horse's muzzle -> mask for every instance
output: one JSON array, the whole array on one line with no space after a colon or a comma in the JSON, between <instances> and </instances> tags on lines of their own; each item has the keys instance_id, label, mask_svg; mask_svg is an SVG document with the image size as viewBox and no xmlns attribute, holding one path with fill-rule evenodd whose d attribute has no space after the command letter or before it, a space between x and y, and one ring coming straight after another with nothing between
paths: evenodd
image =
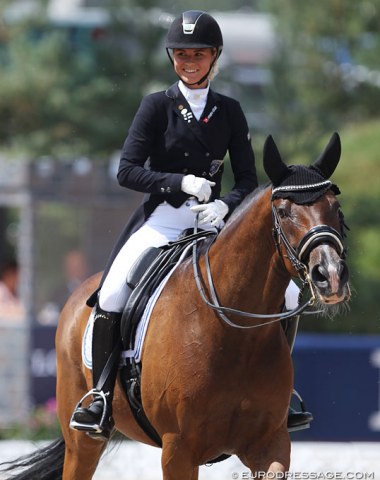
<instances>
[{"instance_id":1,"label":"horse's muzzle","mask_svg":"<svg viewBox=\"0 0 380 480\"><path fill-rule=\"evenodd\" d=\"M349 271L346 262L339 257L335 252L331 253L331 249L328 248L322 252L318 261L309 266L311 279L317 291L321 301L326 304L332 305L346 301L350 298L350 291L348 282L349 278Z\"/></svg>"}]
</instances>

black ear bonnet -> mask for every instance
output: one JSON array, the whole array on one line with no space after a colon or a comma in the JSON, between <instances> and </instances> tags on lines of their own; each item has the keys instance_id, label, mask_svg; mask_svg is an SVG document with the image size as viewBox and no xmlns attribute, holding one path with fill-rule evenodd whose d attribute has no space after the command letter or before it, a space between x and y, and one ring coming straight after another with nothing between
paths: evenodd
<instances>
[{"instance_id":1,"label":"black ear bonnet","mask_svg":"<svg viewBox=\"0 0 380 480\"><path fill-rule=\"evenodd\" d=\"M287 166L283 161L275 143L271 136L268 137L264 146L264 168L272 183L272 199L283 198L289 199L298 204L312 203L324 194L328 190L332 190L336 196L340 193L339 188L328 179L333 173L339 161L341 152L341 145L339 135L334 133L325 149L318 159L310 166L297 165Z\"/></svg>"},{"instance_id":2,"label":"black ear bonnet","mask_svg":"<svg viewBox=\"0 0 380 480\"><path fill-rule=\"evenodd\" d=\"M329 180L322 176L314 166L307 167L300 165L288 166L288 175L279 185L273 185L272 196L273 199L280 198L289 199L298 204L314 203L319 197L325 194L327 190L332 190L335 195L341 194L339 188Z\"/></svg>"}]
</instances>

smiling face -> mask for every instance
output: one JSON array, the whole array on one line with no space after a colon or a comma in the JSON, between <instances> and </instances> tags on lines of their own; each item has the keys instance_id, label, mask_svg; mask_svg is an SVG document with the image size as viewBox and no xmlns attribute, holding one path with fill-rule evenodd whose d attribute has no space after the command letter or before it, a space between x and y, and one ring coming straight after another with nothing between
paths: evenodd
<instances>
[{"instance_id":1,"label":"smiling face","mask_svg":"<svg viewBox=\"0 0 380 480\"><path fill-rule=\"evenodd\" d=\"M173 49L173 59L175 72L188 87L193 89L206 88L208 83L207 77L200 85L196 83L209 73L210 67L216 56L216 49L208 48L197 48L195 49Z\"/></svg>"}]
</instances>

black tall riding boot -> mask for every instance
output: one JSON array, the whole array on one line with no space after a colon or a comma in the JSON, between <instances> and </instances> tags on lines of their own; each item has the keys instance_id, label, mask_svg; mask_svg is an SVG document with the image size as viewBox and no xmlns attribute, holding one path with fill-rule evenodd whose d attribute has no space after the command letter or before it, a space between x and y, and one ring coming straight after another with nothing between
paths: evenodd
<instances>
[{"instance_id":1,"label":"black tall riding boot","mask_svg":"<svg viewBox=\"0 0 380 480\"><path fill-rule=\"evenodd\" d=\"M72 416L70 423L71 428L84 431L93 438L104 441L108 439L113 428L114 424L112 416L112 404L114 388L118 370L120 350L120 325L121 313L109 312L104 311L97 305L94 320L92 347L93 379L93 384L94 388L83 397L77 405ZM88 407L82 407L83 401L90 396L94 398Z\"/></svg>"},{"instance_id":2,"label":"black tall riding boot","mask_svg":"<svg viewBox=\"0 0 380 480\"><path fill-rule=\"evenodd\" d=\"M301 406L301 411L297 411L290 407L289 406L288 420L287 424L289 432L306 429L310 427L310 424L313 419L313 415L305 410L304 404L299 394L294 390L294 394L299 401ZM300 316L295 316L286 320L283 326L290 350L292 354L293 349L298 328L299 320Z\"/></svg>"}]
</instances>

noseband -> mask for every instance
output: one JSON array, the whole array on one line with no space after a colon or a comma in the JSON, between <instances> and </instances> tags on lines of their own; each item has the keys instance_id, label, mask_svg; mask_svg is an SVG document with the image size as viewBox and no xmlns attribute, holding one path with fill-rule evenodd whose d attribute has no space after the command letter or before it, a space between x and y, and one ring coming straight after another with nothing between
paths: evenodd
<instances>
[{"instance_id":1,"label":"noseband","mask_svg":"<svg viewBox=\"0 0 380 480\"><path fill-rule=\"evenodd\" d=\"M281 225L281 221L278 213L273 203L272 204L273 230L273 234L276 247L279 254L283 260L283 257L280 246L282 241L285 248L287 257L302 279L305 275L307 271L306 261L311 251L320 244L329 243L334 246L340 258L344 259L346 255L346 250L344 246L342 237L337 230L327 225L319 225L309 230L303 237L296 248L293 248L286 236Z\"/></svg>"}]
</instances>

